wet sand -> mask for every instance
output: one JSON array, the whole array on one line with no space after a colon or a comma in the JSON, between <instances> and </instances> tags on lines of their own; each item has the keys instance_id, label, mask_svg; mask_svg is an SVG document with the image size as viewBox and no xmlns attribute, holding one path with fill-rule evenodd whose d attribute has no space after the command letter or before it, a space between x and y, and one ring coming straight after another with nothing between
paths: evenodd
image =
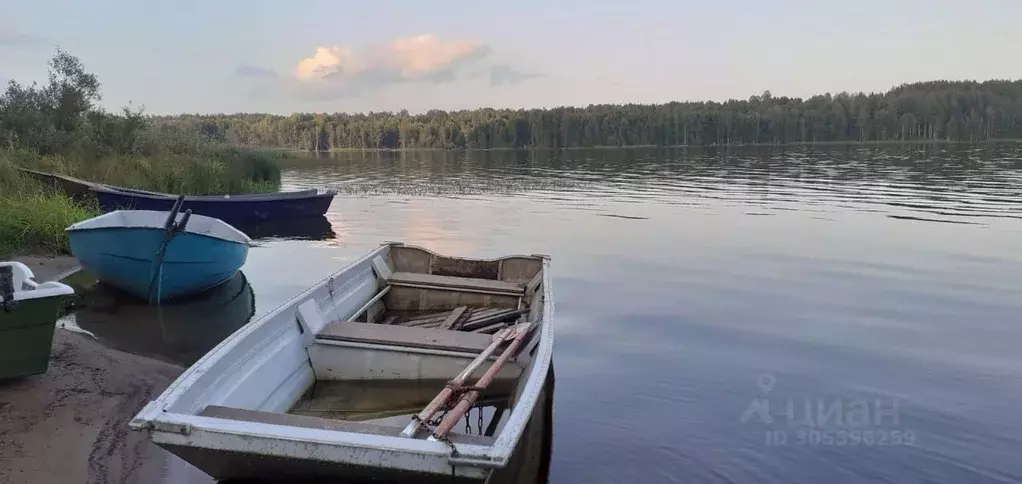
<instances>
[{"instance_id":1,"label":"wet sand","mask_svg":"<svg viewBox=\"0 0 1022 484\"><path fill-rule=\"evenodd\" d=\"M42 282L62 279L79 270L80 266L78 262L74 257L68 256L17 256L13 260L26 264L33 271L36 281Z\"/></svg>"},{"instance_id":2,"label":"wet sand","mask_svg":"<svg viewBox=\"0 0 1022 484\"><path fill-rule=\"evenodd\" d=\"M0 482L23 483L140 483L161 481L167 459L162 450L149 442L146 433L130 430L128 423L141 407L160 393L183 369L173 365L109 349L87 336L58 329L55 334L48 373L0 383L0 477Z\"/></svg>"},{"instance_id":3,"label":"wet sand","mask_svg":"<svg viewBox=\"0 0 1022 484\"><path fill-rule=\"evenodd\" d=\"M146 433L131 430L127 423L147 402L161 393L185 368L108 348L86 335L57 328L54 335L48 371L44 374L0 382L0 469L0 483L84 483L95 484L167 482L167 478L180 471L180 462L174 463L166 452L149 442ZM17 259L30 267L39 282L63 278L77 270L77 261L70 257L21 257Z\"/></svg>"}]
</instances>

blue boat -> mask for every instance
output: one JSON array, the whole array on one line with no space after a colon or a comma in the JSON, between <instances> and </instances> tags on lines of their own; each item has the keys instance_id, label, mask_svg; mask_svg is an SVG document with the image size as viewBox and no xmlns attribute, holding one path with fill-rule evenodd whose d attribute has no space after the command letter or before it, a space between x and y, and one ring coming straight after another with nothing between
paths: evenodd
<instances>
[{"instance_id":1,"label":"blue boat","mask_svg":"<svg viewBox=\"0 0 1022 484\"><path fill-rule=\"evenodd\" d=\"M180 203L169 212L141 210L117 210L74 224L67 228L72 253L79 261L83 268L98 280L154 303L198 293L229 280L245 263L250 243L248 236L221 220L187 212L179 214Z\"/></svg>"},{"instance_id":2,"label":"blue boat","mask_svg":"<svg viewBox=\"0 0 1022 484\"><path fill-rule=\"evenodd\" d=\"M193 214L216 218L232 225L241 225L264 221L279 220L292 220L297 218L323 216L328 209L335 195L333 191L320 192L314 189L291 192L212 196L186 196L181 210L191 210ZM98 201L101 211L108 212L119 210L139 210L170 211L179 196L170 194L123 188L105 185L95 185L88 187Z\"/></svg>"}]
</instances>

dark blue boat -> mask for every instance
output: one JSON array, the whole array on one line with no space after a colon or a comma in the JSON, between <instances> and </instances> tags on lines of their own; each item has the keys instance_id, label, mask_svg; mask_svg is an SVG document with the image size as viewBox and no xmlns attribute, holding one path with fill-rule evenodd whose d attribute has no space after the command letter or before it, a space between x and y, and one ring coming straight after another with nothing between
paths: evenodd
<instances>
[{"instance_id":1,"label":"dark blue boat","mask_svg":"<svg viewBox=\"0 0 1022 484\"><path fill-rule=\"evenodd\" d=\"M243 225L255 222L275 220L292 220L296 218L321 216L325 214L335 195L332 191L321 193L316 189L292 192L213 196L186 196L181 211L191 210L193 214L216 218L232 225ZM111 212L117 210L133 210L170 211L178 199L176 195L107 186L93 186L89 188L95 195L103 212Z\"/></svg>"}]
</instances>

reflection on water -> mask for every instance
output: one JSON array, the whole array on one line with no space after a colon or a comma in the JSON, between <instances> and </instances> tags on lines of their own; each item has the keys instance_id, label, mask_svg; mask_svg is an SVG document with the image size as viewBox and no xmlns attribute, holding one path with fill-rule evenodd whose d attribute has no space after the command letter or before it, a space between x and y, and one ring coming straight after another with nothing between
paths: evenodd
<instances>
[{"instance_id":1,"label":"reflection on water","mask_svg":"<svg viewBox=\"0 0 1022 484\"><path fill-rule=\"evenodd\" d=\"M332 238L336 235L330 222L324 215L314 217L305 217L290 219L257 222L247 225L236 225L234 226L254 240L274 238L296 240L322 240Z\"/></svg>"},{"instance_id":2,"label":"reflection on water","mask_svg":"<svg viewBox=\"0 0 1022 484\"><path fill-rule=\"evenodd\" d=\"M234 277L212 289L192 297L166 302L158 306L151 306L145 301L93 280L85 272L77 276L76 287L79 298L74 316L77 327L89 333L105 344L126 352L154 357L183 366L189 366L225 338L250 320L256 310L251 286L243 272L238 272Z\"/></svg>"}]
</instances>

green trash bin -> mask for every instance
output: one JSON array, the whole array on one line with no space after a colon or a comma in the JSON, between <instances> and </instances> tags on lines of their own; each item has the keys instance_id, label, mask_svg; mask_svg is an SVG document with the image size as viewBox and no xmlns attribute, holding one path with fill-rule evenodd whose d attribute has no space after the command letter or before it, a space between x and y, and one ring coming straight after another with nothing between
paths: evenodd
<instances>
[{"instance_id":1,"label":"green trash bin","mask_svg":"<svg viewBox=\"0 0 1022 484\"><path fill-rule=\"evenodd\" d=\"M0 262L0 379L5 379L45 373L47 370L56 321L65 313L74 295L73 288L58 282L37 283L31 270L20 262Z\"/></svg>"}]
</instances>

